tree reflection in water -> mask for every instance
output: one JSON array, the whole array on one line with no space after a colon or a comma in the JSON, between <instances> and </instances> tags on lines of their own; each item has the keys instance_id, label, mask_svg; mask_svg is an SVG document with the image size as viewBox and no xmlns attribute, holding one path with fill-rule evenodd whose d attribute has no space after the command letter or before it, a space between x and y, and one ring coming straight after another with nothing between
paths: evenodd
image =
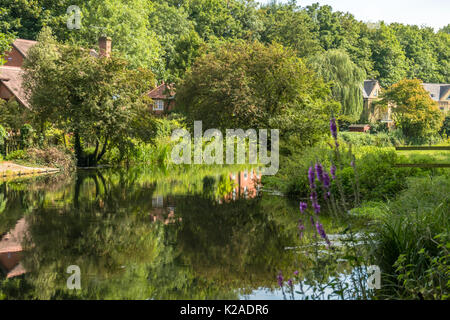
<instances>
[{"instance_id":1,"label":"tree reflection in water","mask_svg":"<svg viewBox=\"0 0 450 320\"><path fill-rule=\"evenodd\" d=\"M256 178L252 186L249 172L219 172L192 174L185 180L186 174L163 175L140 168L80 171L75 177L58 181L51 177L42 177L38 180L0 184L0 231L2 237L22 219L26 222L27 235L22 242L21 264L28 273L18 277L0 280L0 297L12 299L62 299L66 298L101 299L234 299L263 288L276 290L274 275L280 270L294 271L299 262L299 254L293 250L284 250L298 243L295 222L298 217L296 207L283 198L259 195L256 191L259 182ZM65 272L69 265L78 265L81 270L81 290L68 290L65 285L69 275ZM233 197L233 188L241 196ZM327 230L332 230L335 226L329 225ZM237 178L234 183L229 179Z\"/></svg>"}]
</instances>

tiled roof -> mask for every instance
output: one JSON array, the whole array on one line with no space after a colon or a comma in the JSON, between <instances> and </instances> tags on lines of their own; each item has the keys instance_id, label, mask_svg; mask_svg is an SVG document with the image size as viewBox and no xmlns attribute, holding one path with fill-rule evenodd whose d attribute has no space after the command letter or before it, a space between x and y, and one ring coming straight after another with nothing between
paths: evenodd
<instances>
[{"instance_id":1,"label":"tiled roof","mask_svg":"<svg viewBox=\"0 0 450 320\"><path fill-rule=\"evenodd\" d=\"M363 90L363 98L369 98L371 95L374 89L378 82L377 80L366 80L364 81Z\"/></svg>"},{"instance_id":2,"label":"tiled roof","mask_svg":"<svg viewBox=\"0 0 450 320\"><path fill-rule=\"evenodd\" d=\"M29 103L28 103L24 89L22 87L22 72L23 74L22 68L16 67L0 66L0 81L17 99L21 104L28 108L29 108Z\"/></svg>"},{"instance_id":3,"label":"tiled roof","mask_svg":"<svg viewBox=\"0 0 450 320\"><path fill-rule=\"evenodd\" d=\"M27 53L29 49L37 43L37 41L21 39L16 39L13 43L12 45L25 57L27 56Z\"/></svg>"},{"instance_id":4,"label":"tiled roof","mask_svg":"<svg viewBox=\"0 0 450 320\"><path fill-rule=\"evenodd\" d=\"M163 83L152 90L147 94L149 98L156 99L168 99L173 98L175 94L175 90L174 89L173 84L168 85L168 84Z\"/></svg>"},{"instance_id":5,"label":"tiled roof","mask_svg":"<svg viewBox=\"0 0 450 320\"><path fill-rule=\"evenodd\" d=\"M427 83L423 83L422 85L426 91L427 90L430 94L431 98L435 101L439 101L443 99L445 95L449 92L450 88L450 84L439 84Z\"/></svg>"}]
</instances>

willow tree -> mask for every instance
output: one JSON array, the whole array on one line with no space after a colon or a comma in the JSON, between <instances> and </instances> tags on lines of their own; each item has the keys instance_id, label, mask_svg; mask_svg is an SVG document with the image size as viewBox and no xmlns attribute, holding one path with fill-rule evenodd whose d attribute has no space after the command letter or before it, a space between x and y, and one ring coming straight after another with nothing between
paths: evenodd
<instances>
[{"instance_id":1,"label":"willow tree","mask_svg":"<svg viewBox=\"0 0 450 320\"><path fill-rule=\"evenodd\" d=\"M325 81L332 83L332 95L335 100L340 102L342 107L341 114L351 121L355 121L359 119L363 109L363 98L361 89L366 75L364 71L354 64L347 53L341 50L334 49L315 56L310 59L310 64Z\"/></svg>"}]
</instances>

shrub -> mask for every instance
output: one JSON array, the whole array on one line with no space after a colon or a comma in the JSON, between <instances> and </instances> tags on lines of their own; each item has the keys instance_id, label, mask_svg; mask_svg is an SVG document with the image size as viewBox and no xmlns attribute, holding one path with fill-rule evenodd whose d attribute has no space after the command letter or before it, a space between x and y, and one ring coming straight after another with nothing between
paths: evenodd
<instances>
[{"instance_id":1,"label":"shrub","mask_svg":"<svg viewBox=\"0 0 450 320\"><path fill-rule=\"evenodd\" d=\"M8 154L5 158L5 160L9 161L14 160L26 160L27 158L27 154L25 150L16 150Z\"/></svg>"},{"instance_id":2,"label":"shrub","mask_svg":"<svg viewBox=\"0 0 450 320\"><path fill-rule=\"evenodd\" d=\"M447 134L445 135L450 136L450 116L446 116L446 117L442 126L439 132L442 135Z\"/></svg>"},{"instance_id":3,"label":"shrub","mask_svg":"<svg viewBox=\"0 0 450 320\"><path fill-rule=\"evenodd\" d=\"M72 153L69 152L56 147L46 147L45 149L31 148L27 150L26 156L26 160L40 165L59 168L64 171L70 171L75 168L75 159Z\"/></svg>"}]
</instances>

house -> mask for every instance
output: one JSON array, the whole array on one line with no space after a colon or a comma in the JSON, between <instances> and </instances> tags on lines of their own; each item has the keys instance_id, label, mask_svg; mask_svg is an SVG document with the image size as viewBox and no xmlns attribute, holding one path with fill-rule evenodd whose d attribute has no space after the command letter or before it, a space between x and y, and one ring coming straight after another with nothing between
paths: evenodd
<instances>
[{"instance_id":1,"label":"house","mask_svg":"<svg viewBox=\"0 0 450 320\"><path fill-rule=\"evenodd\" d=\"M22 66L24 61L27 57L28 50L37 43L36 41L21 39L16 39L13 43L10 51L5 54L6 63L0 67L0 98L6 100L13 98L26 108L30 108L28 100L22 86ZM147 94L154 102L151 109L157 114L163 114L173 109L174 105L175 90L173 84L165 84L163 81L161 84L147 93ZM99 52L97 53L93 48L89 52L91 56L98 57L104 56L108 57L111 55L112 41L110 37L100 37L98 41Z\"/></svg>"},{"instance_id":2,"label":"house","mask_svg":"<svg viewBox=\"0 0 450 320\"><path fill-rule=\"evenodd\" d=\"M440 84L426 83L421 84L424 88L426 90L430 93L430 97L436 102L438 103L438 107L442 112L447 113L450 111L450 84Z\"/></svg>"},{"instance_id":3,"label":"house","mask_svg":"<svg viewBox=\"0 0 450 320\"><path fill-rule=\"evenodd\" d=\"M22 86L22 65L27 56L28 50L37 43L36 41L21 39L16 39L12 44L10 51L5 53L5 57L6 63L2 66L0 66L0 99L10 100L13 97L22 105L29 108L29 104Z\"/></svg>"},{"instance_id":4,"label":"house","mask_svg":"<svg viewBox=\"0 0 450 320\"><path fill-rule=\"evenodd\" d=\"M391 109L389 106L388 110L381 110L378 108L376 108L374 103L380 99L381 86L377 80L365 80L363 84L362 90L363 98L363 110L361 118L361 122L367 122L371 123L378 122L382 122L387 123L389 127L392 125L391 114Z\"/></svg>"},{"instance_id":5,"label":"house","mask_svg":"<svg viewBox=\"0 0 450 320\"><path fill-rule=\"evenodd\" d=\"M173 84L167 84L163 81L161 84L147 93L147 96L153 100L152 110L155 114L162 115L174 109L175 103L175 90Z\"/></svg>"},{"instance_id":6,"label":"house","mask_svg":"<svg viewBox=\"0 0 450 320\"><path fill-rule=\"evenodd\" d=\"M36 41L21 39L16 39L12 44L10 51L5 53L5 57L6 63L2 66L0 66L0 99L9 100L14 97L21 105L27 108L31 108L25 93L22 87L22 72L23 74L22 66L25 59L27 58L28 50L37 43ZM90 54L95 57L104 56L109 57L111 53L111 39L107 37L100 37L98 42L99 46L99 53L92 49L90 50Z\"/></svg>"}]
</instances>

